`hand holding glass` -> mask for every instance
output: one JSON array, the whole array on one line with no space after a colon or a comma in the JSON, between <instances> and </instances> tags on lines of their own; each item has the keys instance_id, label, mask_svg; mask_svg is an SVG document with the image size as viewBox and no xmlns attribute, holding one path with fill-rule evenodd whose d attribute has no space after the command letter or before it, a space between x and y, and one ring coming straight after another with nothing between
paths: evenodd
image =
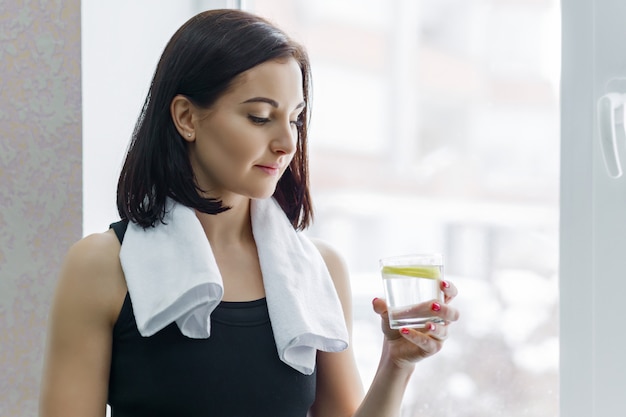
<instances>
[{"instance_id":1,"label":"hand holding glass","mask_svg":"<svg viewBox=\"0 0 626 417\"><path fill-rule=\"evenodd\" d=\"M403 327L420 328L425 327L427 322L442 322L441 318L432 315L431 307L433 302L443 303L443 294L441 290L441 281L443 277L443 256L439 254L421 254L417 255L407 255L384 258L380 260L381 273L384 284L389 316L389 324L391 328L398 329Z\"/></svg>"}]
</instances>

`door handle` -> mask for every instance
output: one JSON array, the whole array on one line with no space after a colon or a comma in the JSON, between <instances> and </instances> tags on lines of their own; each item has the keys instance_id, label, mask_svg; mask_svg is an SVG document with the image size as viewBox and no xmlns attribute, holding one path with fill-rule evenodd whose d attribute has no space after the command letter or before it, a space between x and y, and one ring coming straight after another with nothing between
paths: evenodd
<instances>
[{"instance_id":1,"label":"door handle","mask_svg":"<svg viewBox=\"0 0 626 417\"><path fill-rule=\"evenodd\" d=\"M618 144L626 144L626 94L614 93L607 93L598 99L597 108L597 116L599 132L599 139L604 162L608 175L612 178L618 178L622 176L621 159Z\"/></svg>"}]
</instances>

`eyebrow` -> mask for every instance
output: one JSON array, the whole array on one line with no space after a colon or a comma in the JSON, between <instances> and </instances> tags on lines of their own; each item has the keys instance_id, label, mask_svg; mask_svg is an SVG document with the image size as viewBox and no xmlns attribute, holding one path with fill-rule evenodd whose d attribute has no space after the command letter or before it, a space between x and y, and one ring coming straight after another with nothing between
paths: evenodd
<instances>
[{"instance_id":1,"label":"eyebrow","mask_svg":"<svg viewBox=\"0 0 626 417\"><path fill-rule=\"evenodd\" d=\"M279 103L276 101L270 98L264 97L253 97L241 103L241 104L250 103L260 102L270 104L272 107L277 108L279 107ZM305 102L303 101L297 105L294 110L305 107Z\"/></svg>"}]
</instances>

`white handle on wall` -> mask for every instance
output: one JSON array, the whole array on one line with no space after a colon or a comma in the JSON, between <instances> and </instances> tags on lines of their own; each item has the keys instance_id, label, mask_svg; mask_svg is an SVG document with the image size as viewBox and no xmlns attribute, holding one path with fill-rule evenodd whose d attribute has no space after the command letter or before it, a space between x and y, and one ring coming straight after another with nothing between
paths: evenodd
<instances>
[{"instance_id":1,"label":"white handle on wall","mask_svg":"<svg viewBox=\"0 0 626 417\"><path fill-rule=\"evenodd\" d=\"M599 137L603 158L608 175L612 178L619 178L622 174L621 162L618 147L618 139L622 143L626 143L626 94L614 93L608 93L599 98L597 105L597 115L599 131Z\"/></svg>"}]
</instances>

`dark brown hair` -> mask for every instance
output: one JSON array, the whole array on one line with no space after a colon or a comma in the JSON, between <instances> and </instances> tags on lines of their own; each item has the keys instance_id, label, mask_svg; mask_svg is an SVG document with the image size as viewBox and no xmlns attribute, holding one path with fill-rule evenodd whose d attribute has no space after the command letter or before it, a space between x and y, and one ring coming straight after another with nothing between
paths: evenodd
<instances>
[{"instance_id":1,"label":"dark brown hair","mask_svg":"<svg viewBox=\"0 0 626 417\"><path fill-rule=\"evenodd\" d=\"M284 32L260 17L235 9L208 10L191 18L175 33L166 46L158 64L141 112L135 127L118 183L117 194L117 207L121 218L132 221L147 229L164 220L166 197L205 213L216 214L228 210L218 198L204 198L199 191L189 159L186 143L175 128L170 112L170 103L176 95L182 95L198 106L209 108L231 85L237 75L268 60L287 58L295 58L302 71L304 99L306 106L299 119L297 149L290 165L278 182L274 196L295 228L304 230L309 224L313 215L308 183L307 129L310 109L310 66L308 57L303 47L289 38Z\"/></svg>"}]
</instances>

